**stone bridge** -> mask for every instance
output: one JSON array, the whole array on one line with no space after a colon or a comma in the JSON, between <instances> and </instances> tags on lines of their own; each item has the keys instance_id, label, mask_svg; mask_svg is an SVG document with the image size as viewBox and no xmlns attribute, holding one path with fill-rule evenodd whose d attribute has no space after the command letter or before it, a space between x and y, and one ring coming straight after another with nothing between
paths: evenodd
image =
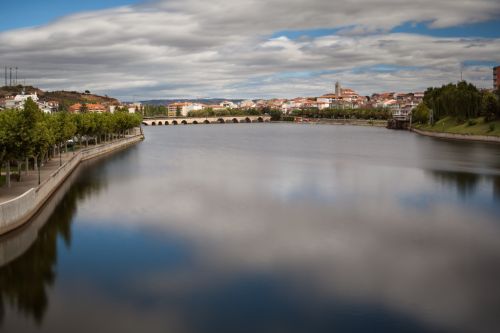
<instances>
[{"instance_id":1,"label":"stone bridge","mask_svg":"<svg viewBox=\"0 0 500 333\"><path fill-rule=\"evenodd\" d=\"M152 118L144 118L141 124L148 126L176 125L185 124L183 125L192 124L208 124L231 123L251 123L266 122L270 122L271 117L267 115L261 115L259 116L234 116L212 117L192 117Z\"/></svg>"}]
</instances>

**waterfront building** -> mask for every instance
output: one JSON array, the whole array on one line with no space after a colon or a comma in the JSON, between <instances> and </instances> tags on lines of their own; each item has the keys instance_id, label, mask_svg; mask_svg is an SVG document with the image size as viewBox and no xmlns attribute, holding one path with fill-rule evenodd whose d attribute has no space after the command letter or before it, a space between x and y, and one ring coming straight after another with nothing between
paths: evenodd
<instances>
[{"instance_id":1,"label":"waterfront building","mask_svg":"<svg viewBox=\"0 0 500 333\"><path fill-rule=\"evenodd\" d=\"M177 112L180 112L182 114L186 114L187 116L187 112L188 112L186 108L189 103L181 102L174 102L176 103L172 103L167 106L167 110L169 113L173 113L177 114Z\"/></svg>"},{"instance_id":2,"label":"waterfront building","mask_svg":"<svg viewBox=\"0 0 500 333\"><path fill-rule=\"evenodd\" d=\"M230 101L224 101L220 103L220 107L221 106L225 108L233 109L238 107L237 105Z\"/></svg>"},{"instance_id":3,"label":"waterfront building","mask_svg":"<svg viewBox=\"0 0 500 333\"><path fill-rule=\"evenodd\" d=\"M142 103L138 102L133 102L135 103L126 103L125 106L128 110L129 113L141 113L142 107Z\"/></svg>"},{"instance_id":4,"label":"waterfront building","mask_svg":"<svg viewBox=\"0 0 500 333\"><path fill-rule=\"evenodd\" d=\"M241 107L239 108L246 109L250 109L255 107L255 103L251 100L245 100L241 102L239 106Z\"/></svg>"},{"instance_id":5,"label":"waterfront building","mask_svg":"<svg viewBox=\"0 0 500 333\"><path fill-rule=\"evenodd\" d=\"M94 104L88 103L90 104L85 104L87 109L87 112L94 113L103 113L107 112L107 108L103 104L99 104L99 103ZM69 112L72 113L80 113L82 108L83 104L77 103L72 105L69 108Z\"/></svg>"},{"instance_id":6,"label":"waterfront building","mask_svg":"<svg viewBox=\"0 0 500 333\"><path fill-rule=\"evenodd\" d=\"M180 112L181 116L187 117L185 116L187 116L189 112L194 111L202 110L204 108L204 104L185 102L175 102L177 103L172 103L167 106L167 109L169 113L175 113Z\"/></svg>"},{"instance_id":7,"label":"waterfront building","mask_svg":"<svg viewBox=\"0 0 500 333\"><path fill-rule=\"evenodd\" d=\"M203 109L213 109L211 110L215 111L225 110L225 107L220 105L221 104L205 104L207 105L203 105Z\"/></svg>"}]
</instances>

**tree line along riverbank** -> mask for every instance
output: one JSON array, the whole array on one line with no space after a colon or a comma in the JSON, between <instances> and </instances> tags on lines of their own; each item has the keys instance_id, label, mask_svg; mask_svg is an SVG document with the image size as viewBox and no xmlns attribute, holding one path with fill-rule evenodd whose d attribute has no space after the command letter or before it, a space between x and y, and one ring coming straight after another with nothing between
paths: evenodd
<instances>
[{"instance_id":1,"label":"tree line along riverbank","mask_svg":"<svg viewBox=\"0 0 500 333\"><path fill-rule=\"evenodd\" d=\"M12 109L0 112L0 164L4 170L1 174L0 185L10 187L12 174L11 170L12 166L17 169L16 175L17 181L21 181L21 169L28 170L31 166L36 172L48 160L68 150L68 143L80 146L88 146L89 142L97 143L106 142L125 135L130 129L140 126L142 119L140 115L121 112L110 114L89 113L73 114L65 112L60 112L53 114L45 114L38 107L36 103L29 98L21 110Z\"/></svg>"},{"instance_id":2,"label":"tree line along riverbank","mask_svg":"<svg viewBox=\"0 0 500 333\"><path fill-rule=\"evenodd\" d=\"M197 117L201 118L206 117L244 116L255 116L269 114L272 121L293 121L295 117L329 119L349 119L353 118L371 120L386 120L390 118L391 114L390 110L381 108L369 109L359 108L361 109L345 109L329 108L320 110L316 108L306 108L298 110L293 110L289 113L285 114L280 110L273 109L269 107L264 108L234 109L229 108L216 110L209 108L201 110L197 110L188 112L187 117ZM144 115L147 117L162 117L168 114L166 106L158 105L145 105L143 108ZM180 112L176 115L180 117Z\"/></svg>"},{"instance_id":3,"label":"tree line along riverbank","mask_svg":"<svg viewBox=\"0 0 500 333\"><path fill-rule=\"evenodd\" d=\"M472 84L462 81L455 84L450 83L439 88L430 88L426 90L423 101L413 112L412 117L413 127L424 131L466 135L500 136L500 90L493 92L478 89Z\"/></svg>"}]
</instances>

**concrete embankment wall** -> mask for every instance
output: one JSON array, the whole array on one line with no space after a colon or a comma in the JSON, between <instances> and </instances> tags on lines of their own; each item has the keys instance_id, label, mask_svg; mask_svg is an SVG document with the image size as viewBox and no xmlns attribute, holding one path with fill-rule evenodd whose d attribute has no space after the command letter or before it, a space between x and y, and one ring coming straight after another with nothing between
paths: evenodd
<instances>
[{"instance_id":1,"label":"concrete embankment wall","mask_svg":"<svg viewBox=\"0 0 500 333\"><path fill-rule=\"evenodd\" d=\"M301 124L318 124L341 125L364 126L383 127L387 127L387 120L375 120L353 119L307 119L309 121L295 122Z\"/></svg>"},{"instance_id":2,"label":"concrete embankment wall","mask_svg":"<svg viewBox=\"0 0 500 333\"><path fill-rule=\"evenodd\" d=\"M500 143L500 137L495 136L477 135L454 134L450 133L436 132L425 131L413 128L412 127L411 131L423 135L437 138L453 140L479 141L484 142Z\"/></svg>"},{"instance_id":3,"label":"concrete embankment wall","mask_svg":"<svg viewBox=\"0 0 500 333\"><path fill-rule=\"evenodd\" d=\"M29 222L12 231L7 234L0 236L0 268L17 258L27 251L33 244L37 240L40 229L44 226L48 219L54 212L58 205L64 198L70 188L78 177L78 168L82 166L80 164L61 184L45 203L42 209L37 212L29 221Z\"/></svg>"},{"instance_id":4,"label":"concrete embankment wall","mask_svg":"<svg viewBox=\"0 0 500 333\"><path fill-rule=\"evenodd\" d=\"M116 150L121 149L140 141L143 140L143 135L138 135L95 147L84 149L78 152L68 161L53 173L38 186L27 191L21 195L15 198L0 204L0 235L4 234L26 223L42 206L51 195L64 181L79 164L80 162L106 154Z\"/></svg>"}]
</instances>

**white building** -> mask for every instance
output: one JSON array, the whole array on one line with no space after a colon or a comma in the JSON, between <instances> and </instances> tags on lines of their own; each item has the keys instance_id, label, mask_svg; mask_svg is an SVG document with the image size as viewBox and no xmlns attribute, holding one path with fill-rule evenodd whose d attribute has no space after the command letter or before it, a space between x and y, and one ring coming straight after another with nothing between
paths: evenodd
<instances>
[{"instance_id":1,"label":"white building","mask_svg":"<svg viewBox=\"0 0 500 333\"><path fill-rule=\"evenodd\" d=\"M335 94L326 94L322 96L317 98L317 102L320 103L325 104L323 103L328 104L328 107L332 108L338 106L342 100L343 99L339 96Z\"/></svg>"},{"instance_id":2,"label":"white building","mask_svg":"<svg viewBox=\"0 0 500 333\"><path fill-rule=\"evenodd\" d=\"M238 107L237 105L230 101L224 101L220 103L220 107L221 106L225 108L228 108L233 109Z\"/></svg>"},{"instance_id":3,"label":"white building","mask_svg":"<svg viewBox=\"0 0 500 333\"><path fill-rule=\"evenodd\" d=\"M7 109L20 109L24 108L26 101L31 98L35 102L42 112L47 113L52 113L58 111L58 103L54 101L44 102L46 101L40 101L36 93L32 94L27 94L23 91L22 93L17 95L12 98L5 99L4 106Z\"/></svg>"},{"instance_id":4,"label":"white building","mask_svg":"<svg viewBox=\"0 0 500 333\"><path fill-rule=\"evenodd\" d=\"M187 116L189 112L194 111L198 111L203 109L205 107L201 104L197 103L187 103L187 105L186 105L182 108L181 113L183 116Z\"/></svg>"},{"instance_id":5,"label":"white building","mask_svg":"<svg viewBox=\"0 0 500 333\"><path fill-rule=\"evenodd\" d=\"M59 104L56 102L48 102L40 101L42 102L37 102L38 107L45 113L53 113L58 111Z\"/></svg>"},{"instance_id":6,"label":"white building","mask_svg":"<svg viewBox=\"0 0 500 333\"><path fill-rule=\"evenodd\" d=\"M245 100L240 103L240 108L245 109L250 109L255 107L257 105L251 100Z\"/></svg>"},{"instance_id":7,"label":"white building","mask_svg":"<svg viewBox=\"0 0 500 333\"><path fill-rule=\"evenodd\" d=\"M140 113L142 109L142 103L138 102L133 102L135 103L131 103L127 104L127 108L129 113Z\"/></svg>"},{"instance_id":8,"label":"white building","mask_svg":"<svg viewBox=\"0 0 500 333\"><path fill-rule=\"evenodd\" d=\"M23 90L22 94L18 94L13 98L6 99L5 103L5 107L7 108L16 109L21 109L23 108L26 101L30 98L35 102L38 102L39 99L36 93L32 94L26 94Z\"/></svg>"}]
</instances>

